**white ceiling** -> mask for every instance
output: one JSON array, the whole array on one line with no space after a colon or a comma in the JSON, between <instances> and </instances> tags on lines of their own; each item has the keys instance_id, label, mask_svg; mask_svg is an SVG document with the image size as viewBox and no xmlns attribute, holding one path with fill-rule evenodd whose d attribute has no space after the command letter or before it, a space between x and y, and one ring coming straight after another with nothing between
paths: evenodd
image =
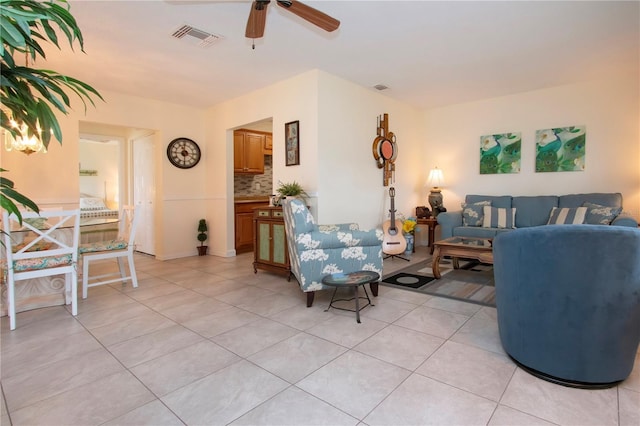
<instances>
[{"instance_id":1,"label":"white ceiling","mask_svg":"<svg viewBox=\"0 0 640 426\"><path fill-rule=\"evenodd\" d=\"M319 69L369 88L380 83L390 87L382 93L420 108L428 108L477 100L603 77L622 72L638 72L640 41L640 3L636 1L621 2L565 1L494 1L305 1L310 5L340 20L340 29L327 34L272 2L269 7L264 38L255 41L255 50L244 35L250 1L104 1L70 0L71 9L84 34L86 55L72 51L65 45L61 51L49 50L47 64L35 64L81 79L97 88L198 107L208 107L312 69ZM173 31L183 24L224 36L215 44L204 49L189 41L171 38Z\"/></svg>"}]
</instances>

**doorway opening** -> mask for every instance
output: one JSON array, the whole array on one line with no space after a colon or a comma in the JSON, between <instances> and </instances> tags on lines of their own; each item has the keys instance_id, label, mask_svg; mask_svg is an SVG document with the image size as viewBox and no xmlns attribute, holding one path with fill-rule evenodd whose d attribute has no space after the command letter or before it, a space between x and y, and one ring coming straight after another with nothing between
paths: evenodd
<instances>
[{"instance_id":1,"label":"doorway opening","mask_svg":"<svg viewBox=\"0 0 640 426\"><path fill-rule=\"evenodd\" d=\"M253 251L254 240L253 217L253 208L268 204L269 197L273 194L272 132L273 126L273 118L268 118L256 122L240 125L234 128L234 226L235 248L236 254L246 252ZM260 161L259 167L256 167L255 161ZM249 167L242 167L246 162Z\"/></svg>"},{"instance_id":2,"label":"doorway opening","mask_svg":"<svg viewBox=\"0 0 640 426\"><path fill-rule=\"evenodd\" d=\"M79 130L80 136L79 146L80 170L80 189L81 197L91 197L103 200L106 210L119 211L124 205L136 205L138 214L143 218L139 223L144 225L139 226L136 232L136 251L155 256L155 197L156 193L155 182L155 131L100 123L80 122Z\"/></svg>"}]
</instances>

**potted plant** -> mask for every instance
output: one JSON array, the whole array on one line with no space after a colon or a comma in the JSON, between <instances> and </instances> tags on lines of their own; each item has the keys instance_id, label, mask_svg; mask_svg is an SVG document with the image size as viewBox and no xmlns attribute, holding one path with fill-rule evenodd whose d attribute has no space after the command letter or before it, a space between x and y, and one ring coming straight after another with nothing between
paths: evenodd
<instances>
[{"instance_id":1,"label":"potted plant","mask_svg":"<svg viewBox=\"0 0 640 426\"><path fill-rule=\"evenodd\" d=\"M0 102L4 106L0 111L1 126L14 137L29 137L36 134L47 148L52 136L62 144L62 134L58 120L53 111L54 109L63 114L68 114L68 109L71 105L66 91L75 93L86 106L87 101L94 105L93 97L103 100L100 94L91 86L74 78L62 75L54 71L30 68L28 64L23 65L14 61L14 55L21 59L26 57L34 61L38 58L46 60L45 49L39 44L43 41L52 43L55 47L60 48L60 41L66 38L72 49L75 43L84 53L84 39L76 21L69 11L70 6L66 0L54 0L46 2L30 0L13 0L2 4L1 17L3 33L0 55L3 82L0 92Z\"/></svg>"},{"instance_id":2,"label":"potted plant","mask_svg":"<svg viewBox=\"0 0 640 426\"><path fill-rule=\"evenodd\" d=\"M0 52L0 67L2 71L2 85L0 85L0 126L13 137L29 137L35 135L42 139L44 147L48 147L51 135L62 144L62 134L58 120L52 109L67 115L70 103L67 91L75 93L82 101L86 108L86 100L93 104L92 96L104 100L94 88L83 82L50 70L42 70L29 67L28 63L21 65L14 60L14 56L29 58L33 61L37 58L46 59L45 52L40 42L49 42L59 48L62 33L72 47L76 43L84 53L84 42L81 31L69 10L69 4L63 0L54 0L47 2L28 0L14 0L2 3L0 18L3 31ZM10 213L15 213L21 222L21 216L16 203L38 213L38 207L35 203L15 189L13 181L0 176L0 207Z\"/></svg>"},{"instance_id":3,"label":"potted plant","mask_svg":"<svg viewBox=\"0 0 640 426\"><path fill-rule=\"evenodd\" d=\"M283 199L289 196L292 197L299 196L306 200L307 194L299 183L295 181L289 183L285 183L279 182L279 185L276 191L279 196L277 204L280 205Z\"/></svg>"},{"instance_id":4,"label":"potted plant","mask_svg":"<svg viewBox=\"0 0 640 426\"><path fill-rule=\"evenodd\" d=\"M200 219L198 225L198 233L197 238L200 242L200 246L197 246L199 256L203 256L207 254L208 245L207 247L204 243L208 238L207 232L208 230L207 225L205 219Z\"/></svg>"}]
</instances>

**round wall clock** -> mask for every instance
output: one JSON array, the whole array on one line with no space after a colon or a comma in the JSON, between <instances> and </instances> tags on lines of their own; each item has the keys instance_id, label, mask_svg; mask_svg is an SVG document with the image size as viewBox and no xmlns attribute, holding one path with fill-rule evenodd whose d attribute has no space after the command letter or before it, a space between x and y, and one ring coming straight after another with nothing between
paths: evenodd
<instances>
[{"instance_id":1,"label":"round wall clock","mask_svg":"<svg viewBox=\"0 0 640 426\"><path fill-rule=\"evenodd\" d=\"M196 142L190 139L181 137L182 138L177 138L170 142L167 148L167 155L170 162L175 166L179 168L186 169L194 167L200 161L201 155L200 149Z\"/></svg>"}]
</instances>

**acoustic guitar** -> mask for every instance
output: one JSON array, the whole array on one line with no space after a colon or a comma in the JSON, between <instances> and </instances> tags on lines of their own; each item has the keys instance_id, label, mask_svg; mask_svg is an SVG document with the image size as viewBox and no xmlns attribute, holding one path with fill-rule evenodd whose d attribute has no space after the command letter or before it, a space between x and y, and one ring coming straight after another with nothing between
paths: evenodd
<instances>
[{"instance_id":1,"label":"acoustic guitar","mask_svg":"<svg viewBox=\"0 0 640 426\"><path fill-rule=\"evenodd\" d=\"M382 226L384 234L382 246L383 253L391 255L397 255L405 252L407 244L402 232L402 222L395 219L395 209L394 204L395 190L392 186L389 190L390 202L390 220L385 221Z\"/></svg>"}]
</instances>

